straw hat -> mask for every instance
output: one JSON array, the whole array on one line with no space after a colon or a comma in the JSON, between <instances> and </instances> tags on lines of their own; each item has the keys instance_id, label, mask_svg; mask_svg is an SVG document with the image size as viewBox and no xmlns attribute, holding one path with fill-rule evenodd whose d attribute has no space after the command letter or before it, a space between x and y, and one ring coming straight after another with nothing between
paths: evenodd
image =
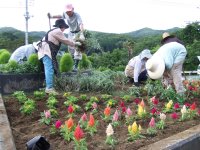
<instances>
[{"instance_id":1,"label":"straw hat","mask_svg":"<svg viewBox=\"0 0 200 150\"><path fill-rule=\"evenodd\" d=\"M167 32L164 32L162 36L163 39L171 35Z\"/></svg>"},{"instance_id":2,"label":"straw hat","mask_svg":"<svg viewBox=\"0 0 200 150\"><path fill-rule=\"evenodd\" d=\"M161 78L163 74L165 69L165 65L164 61L161 57L157 56L153 55L155 56L152 56L146 63L146 67L148 74L151 79L157 79Z\"/></svg>"}]
</instances>

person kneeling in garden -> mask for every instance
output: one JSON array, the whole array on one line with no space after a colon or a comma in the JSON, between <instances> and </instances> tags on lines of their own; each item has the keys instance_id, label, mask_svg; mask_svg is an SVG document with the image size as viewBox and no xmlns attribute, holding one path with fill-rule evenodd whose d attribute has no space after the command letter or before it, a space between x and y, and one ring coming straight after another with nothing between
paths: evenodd
<instances>
[{"instance_id":1,"label":"person kneeling in garden","mask_svg":"<svg viewBox=\"0 0 200 150\"><path fill-rule=\"evenodd\" d=\"M64 33L63 33L65 29L66 29L69 27L65 22L63 19L57 19L55 23L54 28L48 31L45 36L41 41L38 46L39 46L38 51L38 59L41 59L44 65L45 77L46 83L46 87L45 92L49 94L51 93L54 94L58 94L53 87L54 72L57 75L59 75L59 71L58 64L56 57L62 43L66 45L69 45L73 47L77 46L81 46L81 44L80 42L76 42L65 37Z\"/></svg>"},{"instance_id":2,"label":"person kneeling in garden","mask_svg":"<svg viewBox=\"0 0 200 150\"><path fill-rule=\"evenodd\" d=\"M185 89L182 82L182 68L185 58L187 54L186 47L181 44L177 42L172 42L165 44L159 48L147 62L146 64L146 68L149 76L153 79L158 79L162 78L162 82L164 86L164 87L169 88L170 86L174 88L179 95L184 95Z\"/></svg>"},{"instance_id":3,"label":"person kneeling in garden","mask_svg":"<svg viewBox=\"0 0 200 150\"><path fill-rule=\"evenodd\" d=\"M145 68L145 64L148 59L151 58L152 54L151 54L150 50L146 49L142 51L139 55L134 57L130 60L129 61L125 69L125 76L130 78L130 80L133 80L135 86L140 86L138 85L142 82L140 81L146 81L148 77L147 74L147 72Z\"/></svg>"}]
</instances>

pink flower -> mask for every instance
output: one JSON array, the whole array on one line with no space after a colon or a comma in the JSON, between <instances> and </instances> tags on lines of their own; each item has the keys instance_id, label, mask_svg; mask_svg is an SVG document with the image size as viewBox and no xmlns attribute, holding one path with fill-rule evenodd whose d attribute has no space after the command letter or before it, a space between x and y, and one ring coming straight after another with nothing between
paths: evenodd
<instances>
[{"instance_id":1,"label":"pink flower","mask_svg":"<svg viewBox=\"0 0 200 150\"><path fill-rule=\"evenodd\" d=\"M55 126L58 130L60 128L62 123L61 122L60 120L57 120L55 124Z\"/></svg>"},{"instance_id":2,"label":"pink flower","mask_svg":"<svg viewBox=\"0 0 200 150\"><path fill-rule=\"evenodd\" d=\"M152 115L156 114L157 110L156 108L152 108L151 111Z\"/></svg>"},{"instance_id":3,"label":"pink flower","mask_svg":"<svg viewBox=\"0 0 200 150\"><path fill-rule=\"evenodd\" d=\"M84 113L81 117L82 122L83 121L87 121L87 115Z\"/></svg>"},{"instance_id":4,"label":"pink flower","mask_svg":"<svg viewBox=\"0 0 200 150\"><path fill-rule=\"evenodd\" d=\"M150 127L154 128L155 126L155 120L152 116L150 123L149 124Z\"/></svg>"},{"instance_id":5,"label":"pink flower","mask_svg":"<svg viewBox=\"0 0 200 150\"><path fill-rule=\"evenodd\" d=\"M137 105L140 103L140 99L139 98L135 98L134 101Z\"/></svg>"},{"instance_id":6,"label":"pink flower","mask_svg":"<svg viewBox=\"0 0 200 150\"><path fill-rule=\"evenodd\" d=\"M132 114L132 112L130 108L128 107L126 111L126 114L129 118Z\"/></svg>"},{"instance_id":7,"label":"pink flower","mask_svg":"<svg viewBox=\"0 0 200 150\"><path fill-rule=\"evenodd\" d=\"M95 101L92 105L93 109L97 109L97 103Z\"/></svg>"},{"instance_id":8,"label":"pink flower","mask_svg":"<svg viewBox=\"0 0 200 150\"><path fill-rule=\"evenodd\" d=\"M175 103L174 105L174 109L179 109L180 108L179 103Z\"/></svg>"},{"instance_id":9,"label":"pink flower","mask_svg":"<svg viewBox=\"0 0 200 150\"><path fill-rule=\"evenodd\" d=\"M46 118L50 118L51 116L50 110L46 111L44 110L45 119Z\"/></svg>"},{"instance_id":10,"label":"pink flower","mask_svg":"<svg viewBox=\"0 0 200 150\"><path fill-rule=\"evenodd\" d=\"M84 137L84 133L82 129L81 129L79 125L78 125L75 130L74 132L74 136L77 141L79 141Z\"/></svg>"},{"instance_id":11,"label":"pink flower","mask_svg":"<svg viewBox=\"0 0 200 150\"><path fill-rule=\"evenodd\" d=\"M171 114L171 118L175 120L179 118L177 113L175 112Z\"/></svg>"},{"instance_id":12,"label":"pink flower","mask_svg":"<svg viewBox=\"0 0 200 150\"><path fill-rule=\"evenodd\" d=\"M118 111L116 110L113 116L113 121L118 121L119 115Z\"/></svg>"}]
</instances>

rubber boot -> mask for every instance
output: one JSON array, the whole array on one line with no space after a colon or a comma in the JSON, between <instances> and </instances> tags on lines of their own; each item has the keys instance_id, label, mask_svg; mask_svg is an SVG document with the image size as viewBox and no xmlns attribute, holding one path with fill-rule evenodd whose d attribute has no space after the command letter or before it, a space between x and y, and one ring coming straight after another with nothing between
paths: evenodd
<instances>
[{"instance_id":1,"label":"rubber boot","mask_svg":"<svg viewBox=\"0 0 200 150\"><path fill-rule=\"evenodd\" d=\"M77 72L78 71L78 67L79 61L78 59L74 59L74 61L73 72Z\"/></svg>"}]
</instances>

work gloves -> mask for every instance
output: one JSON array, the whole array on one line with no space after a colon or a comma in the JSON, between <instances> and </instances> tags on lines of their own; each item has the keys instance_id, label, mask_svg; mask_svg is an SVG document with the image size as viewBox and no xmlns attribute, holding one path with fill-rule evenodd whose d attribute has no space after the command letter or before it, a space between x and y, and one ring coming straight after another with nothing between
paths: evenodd
<instances>
[{"instance_id":1,"label":"work gloves","mask_svg":"<svg viewBox=\"0 0 200 150\"><path fill-rule=\"evenodd\" d=\"M134 85L137 87L139 87L139 82L134 82Z\"/></svg>"},{"instance_id":2,"label":"work gloves","mask_svg":"<svg viewBox=\"0 0 200 150\"><path fill-rule=\"evenodd\" d=\"M75 46L81 46L82 45L81 42L75 42L75 44L74 42Z\"/></svg>"},{"instance_id":3,"label":"work gloves","mask_svg":"<svg viewBox=\"0 0 200 150\"><path fill-rule=\"evenodd\" d=\"M84 41L85 40L85 36L84 36L83 32L81 32L79 38L80 40Z\"/></svg>"}]
</instances>

